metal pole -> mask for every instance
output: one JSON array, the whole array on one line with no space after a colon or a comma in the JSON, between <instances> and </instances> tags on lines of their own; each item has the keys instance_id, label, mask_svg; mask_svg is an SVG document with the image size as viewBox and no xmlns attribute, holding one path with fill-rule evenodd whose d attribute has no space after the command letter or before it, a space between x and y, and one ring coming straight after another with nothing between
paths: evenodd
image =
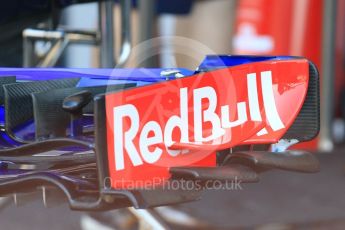
<instances>
[{"instance_id":1,"label":"metal pole","mask_svg":"<svg viewBox=\"0 0 345 230\"><path fill-rule=\"evenodd\" d=\"M334 114L334 79L335 75L334 70L335 56L334 58L335 42L336 12L336 0L324 0L323 14L322 49L321 85L321 121L320 137L319 146L320 150L326 151L330 151L333 149L332 132L332 122Z\"/></svg>"},{"instance_id":2,"label":"metal pole","mask_svg":"<svg viewBox=\"0 0 345 230\"><path fill-rule=\"evenodd\" d=\"M25 31L24 29L23 36L23 67L33 67L34 65L35 56L34 53L34 45L32 40L26 36Z\"/></svg>"},{"instance_id":3,"label":"metal pole","mask_svg":"<svg viewBox=\"0 0 345 230\"><path fill-rule=\"evenodd\" d=\"M51 67L55 66L62 54L68 45L69 44L69 40L66 38L62 39L60 39L57 41L56 42L50 50L45 56L45 58L36 66L39 67Z\"/></svg>"},{"instance_id":4,"label":"metal pole","mask_svg":"<svg viewBox=\"0 0 345 230\"><path fill-rule=\"evenodd\" d=\"M114 46L114 19L113 15L114 3L112 0L105 0L99 2L99 17L100 39L100 66L103 68L112 68L115 66L114 51L115 53Z\"/></svg>"},{"instance_id":5,"label":"metal pole","mask_svg":"<svg viewBox=\"0 0 345 230\"><path fill-rule=\"evenodd\" d=\"M121 14L121 41L120 54L116 64L117 67L124 67L124 66L126 62L129 58L131 51L131 6L131 1L125 0L120 0Z\"/></svg>"},{"instance_id":6,"label":"metal pole","mask_svg":"<svg viewBox=\"0 0 345 230\"><path fill-rule=\"evenodd\" d=\"M140 29L139 36L140 42L142 42L153 38L156 19L156 1L154 0L139 0L138 2L139 16L139 31ZM155 67L155 60L148 54L149 58L142 63L137 63L144 67Z\"/></svg>"}]
</instances>

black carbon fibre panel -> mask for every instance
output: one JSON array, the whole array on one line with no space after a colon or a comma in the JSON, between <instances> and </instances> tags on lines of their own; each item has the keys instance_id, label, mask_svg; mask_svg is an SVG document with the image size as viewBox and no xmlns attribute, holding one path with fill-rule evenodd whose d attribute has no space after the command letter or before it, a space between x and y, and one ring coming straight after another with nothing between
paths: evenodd
<instances>
[{"instance_id":1,"label":"black carbon fibre panel","mask_svg":"<svg viewBox=\"0 0 345 230\"><path fill-rule=\"evenodd\" d=\"M58 89L45 92L32 93L34 114L35 126L35 135L37 140L46 138L50 137L62 137L66 136L66 129L68 126L70 119L70 114L62 109L62 105L63 101L66 97L84 90L91 92L93 97L98 94L102 94L106 92L117 91L131 87L133 87L137 84L134 83L130 84L123 84L107 86L87 87ZM93 100L83 110L84 113L93 113Z\"/></svg>"},{"instance_id":2,"label":"black carbon fibre panel","mask_svg":"<svg viewBox=\"0 0 345 230\"><path fill-rule=\"evenodd\" d=\"M320 127L320 111L319 80L319 76L318 71L315 65L311 62L309 62L309 84L307 93L305 101L297 117L292 125L284 135L283 139L296 139L302 142L311 140L318 135Z\"/></svg>"},{"instance_id":3,"label":"black carbon fibre panel","mask_svg":"<svg viewBox=\"0 0 345 230\"><path fill-rule=\"evenodd\" d=\"M3 86L5 98L5 125L6 131L10 133L15 128L33 119L33 104L32 100L31 93L56 89L61 88L69 88L75 86L79 80L79 78L67 78L69 79L64 79L44 81L38 81L19 83L5 85Z\"/></svg>"},{"instance_id":4,"label":"black carbon fibre panel","mask_svg":"<svg viewBox=\"0 0 345 230\"><path fill-rule=\"evenodd\" d=\"M3 105L4 103L4 94L3 85L16 83L16 76L1 76L0 79L0 105Z\"/></svg>"}]
</instances>

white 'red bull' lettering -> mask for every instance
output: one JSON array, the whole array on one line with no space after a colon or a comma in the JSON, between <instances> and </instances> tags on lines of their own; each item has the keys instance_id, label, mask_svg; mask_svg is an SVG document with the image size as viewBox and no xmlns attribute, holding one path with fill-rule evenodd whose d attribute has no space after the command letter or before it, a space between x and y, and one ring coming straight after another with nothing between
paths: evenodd
<instances>
[{"instance_id":1,"label":"white 'red bull' lettering","mask_svg":"<svg viewBox=\"0 0 345 230\"><path fill-rule=\"evenodd\" d=\"M188 101L187 88L181 88L180 91L180 117L176 115L171 116L166 124L164 131L164 142L167 147L171 146L174 142L172 139L172 133L175 128L179 128L180 129L181 137L181 142L187 143L189 142L188 138ZM168 148L166 148L167 152L172 156L176 156L182 152L178 150L171 150Z\"/></svg>"},{"instance_id":2,"label":"white 'red bull' lettering","mask_svg":"<svg viewBox=\"0 0 345 230\"><path fill-rule=\"evenodd\" d=\"M261 86L263 98L263 102L266 116L269 124L273 131L279 130L285 127L279 116L274 99L273 87L272 80L272 71L265 71L261 73ZM252 73L247 75L248 92L249 104L251 120L254 121L262 121L259 105L258 98L258 93L256 77L256 73ZM257 133L258 137L264 135L268 133L267 129L264 128Z\"/></svg>"},{"instance_id":3,"label":"white 'red bull' lettering","mask_svg":"<svg viewBox=\"0 0 345 230\"><path fill-rule=\"evenodd\" d=\"M247 121L248 120L246 110L246 103L244 102L241 102L237 103L237 111L238 117L236 121L229 121L230 114L229 110L229 106L223 106L221 107L222 127L225 128L232 128L241 125Z\"/></svg>"},{"instance_id":4,"label":"white 'red bull' lettering","mask_svg":"<svg viewBox=\"0 0 345 230\"><path fill-rule=\"evenodd\" d=\"M140 117L137 108L131 104L122 105L113 108L115 132L114 139L115 170L117 171L125 169L124 157L125 151L134 167L140 165L145 162L151 164L157 162L161 157L164 151L157 144L164 143L166 152L173 157L185 152L177 150L170 150L169 148L175 141L172 136L174 130L179 129L181 136L179 142L185 143L189 143L188 118L188 88L180 88L180 115L173 115L168 120L165 127L161 127L157 121L148 121L143 127L140 133L138 133ZM237 102L237 119L230 122L230 110L229 105L222 105L220 115L215 112L218 104L217 95L215 89L209 86L198 88L193 90L193 100L194 112L193 116L194 126L194 141L199 143L217 140L221 137L225 138L225 129L229 129L244 124L248 119L246 102ZM285 127L280 118L275 104L274 97L271 71L266 71L261 73L262 92L264 108L267 120L274 132ZM262 121L258 98L257 80L255 73L249 73L247 77L249 114L252 121ZM207 137L203 137L203 125L206 121L212 124L212 134ZM127 117L130 121L131 125L127 131L123 131L123 120ZM138 150L133 141L139 135L139 148ZM257 135L264 135L268 133L267 129L262 129ZM208 107L205 109L202 104L205 99L208 101Z\"/></svg>"},{"instance_id":5,"label":"white 'red bull' lettering","mask_svg":"<svg viewBox=\"0 0 345 230\"><path fill-rule=\"evenodd\" d=\"M247 81L248 95L250 111L250 116L252 121L262 121L259 104L258 97L258 91L257 87L256 74L254 73L252 73L247 75Z\"/></svg>"},{"instance_id":6,"label":"white 'red bull' lettering","mask_svg":"<svg viewBox=\"0 0 345 230\"><path fill-rule=\"evenodd\" d=\"M157 122L151 121L144 126L140 135L139 144L141 152L141 154L145 162L149 163L153 163L157 161L160 157L162 153L163 152L161 148L157 147L152 151L149 150L149 146L156 145L163 142L163 138L162 131L160 127ZM153 137L148 137L148 135L151 131L155 134L154 135Z\"/></svg>"},{"instance_id":7,"label":"white 'red bull' lettering","mask_svg":"<svg viewBox=\"0 0 345 230\"><path fill-rule=\"evenodd\" d=\"M272 78L272 72L270 71L263 71L265 72L261 72L261 81L263 98L264 106L267 119L270 125L274 131L280 130L281 129L285 127L281 120L279 115L275 104L273 91Z\"/></svg>"},{"instance_id":8,"label":"white 'red bull' lettering","mask_svg":"<svg viewBox=\"0 0 345 230\"><path fill-rule=\"evenodd\" d=\"M143 164L142 160L138 154L137 150L133 143L133 140L137 134L139 127L139 115L137 110L135 106L131 104L127 104L113 108L114 120L114 127L120 132L116 132L117 135L114 135L114 144L115 164L116 170L120 170L124 169L124 158L123 149L125 148L128 155L134 166L137 166ZM123 117L128 117L131 122L131 127L127 132L123 133Z\"/></svg>"},{"instance_id":9,"label":"white 'red bull' lettering","mask_svg":"<svg viewBox=\"0 0 345 230\"><path fill-rule=\"evenodd\" d=\"M195 128L194 137L196 142L204 142L213 140L218 138L224 135L225 131L221 127L219 116L215 112L217 105L217 96L215 90L211 87L202 87L204 88L195 89L194 92L194 130ZM208 137L203 137L203 123L211 121L212 127L212 135ZM202 111L202 99L207 99L209 103L209 107L206 110Z\"/></svg>"}]
</instances>

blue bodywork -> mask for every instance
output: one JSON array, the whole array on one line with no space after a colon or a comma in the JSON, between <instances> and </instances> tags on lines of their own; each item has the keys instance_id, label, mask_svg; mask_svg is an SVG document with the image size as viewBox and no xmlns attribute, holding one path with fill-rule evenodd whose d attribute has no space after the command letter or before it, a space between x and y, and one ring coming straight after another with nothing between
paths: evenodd
<instances>
[{"instance_id":1,"label":"blue bodywork","mask_svg":"<svg viewBox=\"0 0 345 230\"><path fill-rule=\"evenodd\" d=\"M209 71L215 69L227 67L237 66L242 64L246 64L256 62L268 61L281 60L289 60L298 58L300 57L288 56L258 56L234 55L236 56L228 55L209 55L205 57L205 58L198 67L196 72Z\"/></svg>"}]
</instances>

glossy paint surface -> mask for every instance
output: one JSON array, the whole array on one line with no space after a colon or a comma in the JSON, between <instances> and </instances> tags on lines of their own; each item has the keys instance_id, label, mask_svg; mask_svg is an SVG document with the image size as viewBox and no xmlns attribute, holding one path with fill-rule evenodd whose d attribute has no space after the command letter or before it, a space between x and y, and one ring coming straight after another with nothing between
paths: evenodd
<instances>
[{"instance_id":1,"label":"glossy paint surface","mask_svg":"<svg viewBox=\"0 0 345 230\"><path fill-rule=\"evenodd\" d=\"M186 165L215 167L215 151L242 144L255 143L273 143L279 140L291 125L301 108L307 91L308 81L308 61L304 59L292 59L290 60L264 61L220 69L174 80L128 90L106 96L107 135L109 167L109 172L113 181L123 180L134 181L142 181L156 178L169 179L169 167ZM118 186L127 186L123 182ZM150 144L146 143L148 139Z\"/></svg>"}]
</instances>

